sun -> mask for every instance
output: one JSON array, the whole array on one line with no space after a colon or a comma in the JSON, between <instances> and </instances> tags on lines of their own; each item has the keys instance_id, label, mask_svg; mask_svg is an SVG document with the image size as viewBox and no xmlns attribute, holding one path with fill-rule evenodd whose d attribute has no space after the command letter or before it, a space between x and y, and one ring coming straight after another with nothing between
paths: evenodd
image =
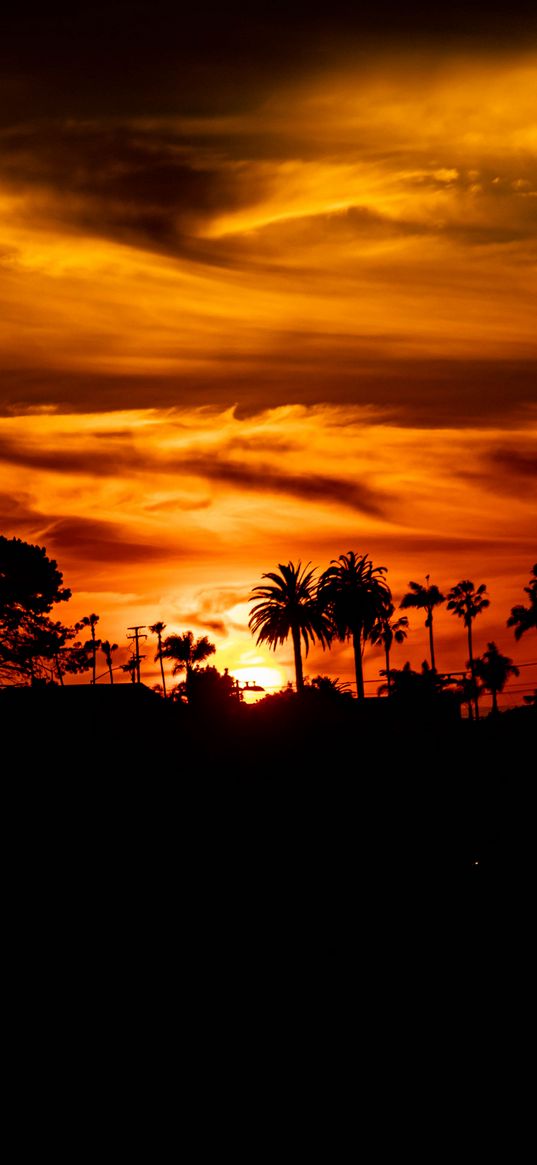
<instances>
[{"instance_id":1,"label":"sun","mask_svg":"<svg viewBox=\"0 0 537 1165\"><path fill-rule=\"evenodd\" d=\"M261 687L264 691L246 692L244 697L247 702L252 702L266 695L270 695L286 686L287 682L279 668L260 664L229 669L234 678L239 681L240 685L243 690L249 685Z\"/></svg>"}]
</instances>

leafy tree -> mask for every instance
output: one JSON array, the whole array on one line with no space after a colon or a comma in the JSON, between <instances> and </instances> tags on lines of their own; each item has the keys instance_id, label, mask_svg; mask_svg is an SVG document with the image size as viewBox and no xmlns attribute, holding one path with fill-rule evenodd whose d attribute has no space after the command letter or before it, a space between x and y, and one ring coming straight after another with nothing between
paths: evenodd
<instances>
[{"instance_id":1,"label":"leafy tree","mask_svg":"<svg viewBox=\"0 0 537 1165\"><path fill-rule=\"evenodd\" d=\"M501 653L494 642L488 642L487 651L475 661L475 674L482 682L484 689L489 691L492 696L492 710L495 716L498 712L497 695L502 692L509 677L513 675L519 676L519 669L514 665L512 660Z\"/></svg>"},{"instance_id":2,"label":"leafy tree","mask_svg":"<svg viewBox=\"0 0 537 1165\"><path fill-rule=\"evenodd\" d=\"M262 578L270 580L268 584L255 587L249 600L258 600L252 609L248 624L253 634L258 633L257 643L265 642L275 651L278 644L283 644L291 634L293 644L297 692L304 692L304 683L301 646L302 642L307 656L311 644L317 639L324 647L330 642L330 621L318 605L314 568L309 570L309 562L303 569L300 561L296 566L291 561L286 565L279 563L279 572L263 573Z\"/></svg>"},{"instance_id":3,"label":"leafy tree","mask_svg":"<svg viewBox=\"0 0 537 1165\"><path fill-rule=\"evenodd\" d=\"M387 567L375 567L367 555L358 556L352 550L333 561L321 577L319 585L319 600L323 610L328 615L334 632L340 640L352 639L354 656L357 691L358 698L363 699L365 694L364 687L362 658L365 642L372 628L391 603L391 593L384 577Z\"/></svg>"},{"instance_id":4,"label":"leafy tree","mask_svg":"<svg viewBox=\"0 0 537 1165\"><path fill-rule=\"evenodd\" d=\"M0 617L3 621L16 621L29 615L41 615L49 613L55 603L68 600L71 596L71 590L62 587L63 577L57 566L56 561L48 558L45 549L24 542L16 537L10 540L0 535Z\"/></svg>"},{"instance_id":5,"label":"leafy tree","mask_svg":"<svg viewBox=\"0 0 537 1165\"><path fill-rule=\"evenodd\" d=\"M408 619L405 615L397 620L393 620L394 607L391 602L380 615L369 633L369 638L372 644L384 646L386 661L385 673L387 677L388 696L390 694L391 679L390 672L390 654L393 643L402 644L407 637Z\"/></svg>"},{"instance_id":6,"label":"leafy tree","mask_svg":"<svg viewBox=\"0 0 537 1165\"><path fill-rule=\"evenodd\" d=\"M162 633L166 628L166 624L161 621L159 621L154 624L149 626L149 630L152 634L156 634L158 639L158 649L154 658L155 662L159 659L160 665L162 681L162 693L165 699L166 697L166 683L163 662L163 656Z\"/></svg>"},{"instance_id":7,"label":"leafy tree","mask_svg":"<svg viewBox=\"0 0 537 1165\"><path fill-rule=\"evenodd\" d=\"M107 640L101 641L101 650L105 657L110 677L110 683L113 684L114 682L112 662L112 653L118 649L118 644L112 644Z\"/></svg>"},{"instance_id":8,"label":"leafy tree","mask_svg":"<svg viewBox=\"0 0 537 1165\"><path fill-rule=\"evenodd\" d=\"M462 580L450 590L448 596L447 609L457 616L462 619L467 629L468 640L469 665L474 683L476 679L475 663L473 654L472 627L473 620L489 606L490 602L486 595L486 585L482 584L475 589L472 580ZM475 707L476 719L479 719L479 708L477 687L476 686L475 701Z\"/></svg>"},{"instance_id":9,"label":"leafy tree","mask_svg":"<svg viewBox=\"0 0 537 1165\"><path fill-rule=\"evenodd\" d=\"M532 577L529 582L528 586L523 589L530 599L528 608L520 604L512 608L510 616L507 621L507 626L514 627L514 634L517 641L521 638L524 633L532 628L537 629L537 562L532 568Z\"/></svg>"},{"instance_id":10,"label":"leafy tree","mask_svg":"<svg viewBox=\"0 0 537 1165\"><path fill-rule=\"evenodd\" d=\"M432 671L436 671L433 631L433 609L445 602L445 597L434 584L429 584L430 575L426 575L426 586L413 581L409 582L410 591L403 598L400 605L401 609L408 609L413 608L426 610L425 625L429 632L429 640L431 664Z\"/></svg>"},{"instance_id":11,"label":"leafy tree","mask_svg":"<svg viewBox=\"0 0 537 1165\"><path fill-rule=\"evenodd\" d=\"M390 684L382 684L378 689L378 695L384 695L389 694L402 700L407 700L411 702L422 702L435 696L443 685L437 674L429 665L427 661L423 661L421 672L417 672L412 669L408 660L401 669L391 669ZM387 675L387 670L381 670L380 675Z\"/></svg>"},{"instance_id":12,"label":"leafy tree","mask_svg":"<svg viewBox=\"0 0 537 1165\"><path fill-rule=\"evenodd\" d=\"M9 683L25 683L49 676L59 655L74 632L49 618L49 614L55 604L66 601L71 597L71 591L63 586L63 577L55 561L48 558L45 549L16 538L10 539L0 536L0 677Z\"/></svg>"},{"instance_id":13,"label":"leafy tree","mask_svg":"<svg viewBox=\"0 0 537 1165\"><path fill-rule=\"evenodd\" d=\"M209 666L202 668L197 665L189 670L185 680L179 683L174 690L174 698L186 702L196 712L201 712L205 715L211 715L226 711L240 702L240 694L236 688L233 678L226 672L222 675L215 666Z\"/></svg>"}]
</instances>

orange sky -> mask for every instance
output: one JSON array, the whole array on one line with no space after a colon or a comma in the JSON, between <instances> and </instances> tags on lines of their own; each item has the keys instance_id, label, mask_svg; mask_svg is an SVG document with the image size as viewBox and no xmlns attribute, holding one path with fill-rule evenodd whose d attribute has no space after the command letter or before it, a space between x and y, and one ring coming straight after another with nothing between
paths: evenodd
<instances>
[{"instance_id":1,"label":"orange sky","mask_svg":"<svg viewBox=\"0 0 537 1165\"><path fill-rule=\"evenodd\" d=\"M491 638L518 661L537 659L537 646L526 636L518 646L504 624L536 560L537 405L536 398L537 55L530 42L482 52L459 45L377 48L366 56L337 48L315 66L247 90L241 103L214 102L193 113L171 95L166 110L106 110L6 118L0 130L0 343L1 349L0 500L2 532L47 546L73 590L71 618L97 611L104 636L124 644L126 625L164 620L170 629L208 633L217 644L217 667L275 666L292 679L291 645L274 655L256 648L247 629L249 590L279 562L310 560L321 567L351 548L385 565L395 598L427 574L443 589L466 577L488 584L492 607L476 624L477 651ZM438 613L438 666L459 669L467 659L463 629L451 615ZM352 678L351 652L340 646L329 657L315 652L305 670ZM427 641L421 618L413 615L411 636L393 663L426 659ZM366 654L366 678L374 679L383 660L372 648Z\"/></svg>"}]
</instances>

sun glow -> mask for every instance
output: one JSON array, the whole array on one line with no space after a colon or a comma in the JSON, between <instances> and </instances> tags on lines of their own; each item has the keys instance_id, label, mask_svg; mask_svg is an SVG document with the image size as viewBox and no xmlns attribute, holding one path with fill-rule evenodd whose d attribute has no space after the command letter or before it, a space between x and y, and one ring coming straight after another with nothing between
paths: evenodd
<instances>
[{"instance_id":1,"label":"sun glow","mask_svg":"<svg viewBox=\"0 0 537 1165\"><path fill-rule=\"evenodd\" d=\"M239 683L244 692L244 697L247 702L254 702L266 695L270 695L286 686L287 682L279 668L263 665L242 667L232 669L232 674ZM262 692L249 692L244 691L249 685L264 688Z\"/></svg>"}]
</instances>

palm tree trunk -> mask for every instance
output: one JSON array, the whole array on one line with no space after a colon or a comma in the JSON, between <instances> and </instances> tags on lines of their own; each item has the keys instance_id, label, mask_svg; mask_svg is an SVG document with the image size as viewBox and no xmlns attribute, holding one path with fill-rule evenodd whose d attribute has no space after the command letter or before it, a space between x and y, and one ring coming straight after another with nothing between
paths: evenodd
<instances>
[{"instance_id":1,"label":"palm tree trunk","mask_svg":"<svg viewBox=\"0 0 537 1165\"><path fill-rule=\"evenodd\" d=\"M385 644L386 669L387 679L388 692L388 696L392 695L391 694L391 684L390 661L390 652L389 647Z\"/></svg>"},{"instance_id":2,"label":"palm tree trunk","mask_svg":"<svg viewBox=\"0 0 537 1165\"><path fill-rule=\"evenodd\" d=\"M497 692L495 688L491 688L492 700L492 712L495 717L498 713L498 709Z\"/></svg>"},{"instance_id":3,"label":"palm tree trunk","mask_svg":"<svg viewBox=\"0 0 537 1165\"><path fill-rule=\"evenodd\" d=\"M61 686L64 686L63 674L61 668L58 656L55 657L56 668L60 683Z\"/></svg>"},{"instance_id":4,"label":"palm tree trunk","mask_svg":"<svg viewBox=\"0 0 537 1165\"><path fill-rule=\"evenodd\" d=\"M93 651L93 664L92 669L93 675L92 682L94 686L96 683L96 643L95 630L92 624L91 631Z\"/></svg>"},{"instance_id":5,"label":"palm tree trunk","mask_svg":"<svg viewBox=\"0 0 537 1165\"><path fill-rule=\"evenodd\" d=\"M363 700L365 697L363 674L363 669L361 649L361 628L353 633L353 643L356 679L357 691L357 698Z\"/></svg>"},{"instance_id":6,"label":"palm tree trunk","mask_svg":"<svg viewBox=\"0 0 537 1165\"><path fill-rule=\"evenodd\" d=\"M109 666L110 681L112 685L114 682L111 659L109 664Z\"/></svg>"},{"instance_id":7,"label":"palm tree trunk","mask_svg":"<svg viewBox=\"0 0 537 1165\"><path fill-rule=\"evenodd\" d=\"M304 688L303 670L301 653L300 630L296 627L292 627L292 635L294 652L294 656L296 679L296 686L297 692L303 692Z\"/></svg>"},{"instance_id":8,"label":"palm tree trunk","mask_svg":"<svg viewBox=\"0 0 537 1165\"><path fill-rule=\"evenodd\" d=\"M428 622L429 637L431 664L432 671L436 673L435 655L434 651L433 628L433 616L432 609L429 613L427 622Z\"/></svg>"},{"instance_id":9,"label":"palm tree trunk","mask_svg":"<svg viewBox=\"0 0 537 1165\"><path fill-rule=\"evenodd\" d=\"M471 618L468 624L468 639L469 659L474 691L474 700L476 721L479 721L479 711L477 687L473 654L472 635L472 631Z\"/></svg>"},{"instance_id":10,"label":"palm tree trunk","mask_svg":"<svg viewBox=\"0 0 537 1165\"><path fill-rule=\"evenodd\" d=\"M161 634L159 631L158 637L158 641L160 664L162 681L163 691L163 695L166 699L166 686L164 669L163 665L162 648Z\"/></svg>"}]
</instances>

